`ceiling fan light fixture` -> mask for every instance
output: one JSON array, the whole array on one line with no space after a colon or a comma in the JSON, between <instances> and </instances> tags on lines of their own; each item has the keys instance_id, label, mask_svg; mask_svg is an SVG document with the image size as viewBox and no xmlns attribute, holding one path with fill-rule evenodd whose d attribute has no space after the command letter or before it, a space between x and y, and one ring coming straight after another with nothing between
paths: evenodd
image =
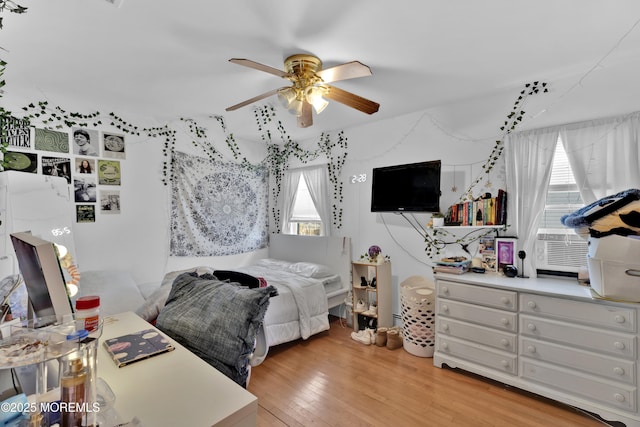
<instances>
[{"instance_id":1,"label":"ceiling fan light fixture","mask_svg":"<svg viewBox=\"0 0 640 427\"><path fill-rule=\"evenodd\" d=\"M305 93L305 97L307 101L312 105L316 113L316 114L320 114L327 106L329 104L328 101L323 98L323 96L327 91L325 87L321 86L311 86L306 89Z\"/></svg>"},{"instance_id":2,"label":"ceiling fan light fixture","mask_svg":"<svg viewBox=\"0 0 640 427\"><path fill-rule=\"evenodd\" d=\"M293 87L289 87L278 90L278 99L283 107L289 109L291 105L296 99L296 93Z\"/></svg>"}]
</instances>

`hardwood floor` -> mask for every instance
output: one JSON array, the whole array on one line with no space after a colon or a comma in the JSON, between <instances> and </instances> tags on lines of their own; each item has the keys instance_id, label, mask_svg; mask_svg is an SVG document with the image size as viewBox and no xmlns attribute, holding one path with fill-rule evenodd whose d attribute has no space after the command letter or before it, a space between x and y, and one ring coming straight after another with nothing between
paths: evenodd
<instances>
[{"instance_id":1,"label":"hardwood floor","mask_svg":"<svg viewBox=\"0 0 640 427\"><path fill-rule=\"evenodd\" d=\"M258 426L434 426L469 426L520 427L551 426L555 427L592 426L601 427L605 424L567 406L458 370L436 368L432 364L432 359L413 356L403 349L389 350L385 347L367 346L352 340L350 336L351 329L341 325L339 319L331 318L331 329L305 341L301 340L272 348L263 364L253 368L248 390L259 398Z\"/></svg>"}]
</instances>

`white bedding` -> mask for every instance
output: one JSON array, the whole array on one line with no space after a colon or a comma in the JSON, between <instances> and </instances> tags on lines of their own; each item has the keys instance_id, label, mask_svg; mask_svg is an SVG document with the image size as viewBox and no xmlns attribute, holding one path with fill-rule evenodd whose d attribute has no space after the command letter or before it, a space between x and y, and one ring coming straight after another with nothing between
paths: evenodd
<instances>
[{"instance_id":1,"label":"white bedding","mask_svg":"<svg viewBox=\"0 0 640 427\"><path fill-rule=\"evenodd\" d=\"M309 278L280 269L259 265L234 268L234 270L265 279L269 285L275 286L278 290L279 295L270 299L270 303L264 319L264 326L267 345L272 346L291 341L299 338L306 339L315 334L329 329L328 314L328 303L325 288L325 282L331 283L331 281L320 279Z\"/></svg>"}]
</instances>

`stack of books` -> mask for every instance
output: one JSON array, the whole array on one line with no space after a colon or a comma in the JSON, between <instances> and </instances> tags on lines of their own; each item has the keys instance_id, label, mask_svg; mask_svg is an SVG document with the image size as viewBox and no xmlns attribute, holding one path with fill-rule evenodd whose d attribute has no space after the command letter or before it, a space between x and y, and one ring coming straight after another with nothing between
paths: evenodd
<instances>
[{"instance_id":1,"label":"stack of books","mask_svg":"<svg viewBox=\"0 0 640 427\"><path fill-rule=\"evenodd\" d=\"M436 261L432 271L437 272L453 274L462 274L468 271L472 261L462 257L452 257L450 258L444 258L439 261Z\"/></svg>"}]
</instances>

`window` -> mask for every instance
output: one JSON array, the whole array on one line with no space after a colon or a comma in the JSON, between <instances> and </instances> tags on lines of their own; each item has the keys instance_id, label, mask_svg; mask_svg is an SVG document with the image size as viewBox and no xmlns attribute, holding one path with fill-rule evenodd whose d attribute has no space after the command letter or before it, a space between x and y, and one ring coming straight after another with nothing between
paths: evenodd
<instances>
[{"instance_id":1,"label":"window","mask_svg":"<svg viewBox=\"0 0 640 427\"><path fill-rule=\"evenodd\" d=\"M582 199L561 140L559 138L556 146L549 188L545 207L538 231L535 251L537 258L536 263L538 271L542 270L554 272L564 272L577 273L580 268L586 268L587 258L587 242L576 234L574 230L566 227L561 223L560 219L563 215L571 213L585 205Z\"/></svg>"},{"instance_id":2,"label":"window","mask_svg":"<svg viewBox=\"0 0 640 427\"><path fill-rule=\"evenodd\" d=\"M305 180L303 175L300 175L294 204L288 230L289 234L306 235L321 235L322 223L320 216L315 207Z\"/></svg>"}]
</instances>

